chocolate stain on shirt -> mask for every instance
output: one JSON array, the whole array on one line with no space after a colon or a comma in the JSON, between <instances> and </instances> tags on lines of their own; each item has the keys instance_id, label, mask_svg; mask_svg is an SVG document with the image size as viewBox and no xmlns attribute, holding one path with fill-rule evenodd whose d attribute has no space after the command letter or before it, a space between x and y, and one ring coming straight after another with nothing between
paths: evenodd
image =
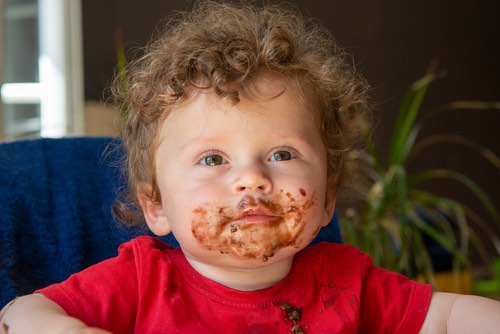
<instances>
[{"instance_id":1,"label":"chocolate stain on shirt","mask_svg":"<svg viewBox=\"0 0 500 334\"><path fill-rule=\"evenodd\" d=\"M283 303L285 304L280 305L280 307L285 313L285 315L286 319L292 321L292 328L291 330L293 334L305 334L305 333L301 326L297 323L301 318L302 314L302 310L287 303Z\"/></svg>"}]
</instances>

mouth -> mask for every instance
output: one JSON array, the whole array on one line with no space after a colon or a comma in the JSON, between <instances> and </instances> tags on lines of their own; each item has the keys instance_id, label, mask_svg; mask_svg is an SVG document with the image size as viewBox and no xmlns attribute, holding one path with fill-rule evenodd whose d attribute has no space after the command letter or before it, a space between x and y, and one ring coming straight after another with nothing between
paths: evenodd
<instances>
[{"instance_id":1,"label":"mouth","mask_svg":"<svg viewBox=\"0 0 500 334\"><path fill-rule=\"evenodd\" d=\"M234 223L265 223L270 221L274 221L278 219L280 217L264 215L256 214L249 214L251 215L246 215L239 217L231 222Z\"/></svg>"},{"instance_id":2,"label":"mouth","mask_svg":"<svg viewBox=\"0 0 500 334\"><path fill-rule=\"evenodd\" d=\"M240 214L235 217L232 221L232 223L265 223L270 221L274 221L280 219L280 217L268 211L263 208L247 208Z\"/></svg>"},{"instance_id":3,"label":"mouth","mask_svg":"<svg viewBox=\"0 0 500 334\"><path fill-rule=\"evenodd\" d=\"M193 236L202 248L219 252L240 259L260 259L265 262L279 250L289 246L300 248L304 244L303 237L305 226L304 216L313 205L318 201L314 194L305 199L301 191L298 200L289 193L282 190L277 194L269 198L256 198L250 195L245 196L236 203L227 203L223 206L207 203L193 210L194 218L192 224L192 232Z\"/></svg>"}]
</instances>

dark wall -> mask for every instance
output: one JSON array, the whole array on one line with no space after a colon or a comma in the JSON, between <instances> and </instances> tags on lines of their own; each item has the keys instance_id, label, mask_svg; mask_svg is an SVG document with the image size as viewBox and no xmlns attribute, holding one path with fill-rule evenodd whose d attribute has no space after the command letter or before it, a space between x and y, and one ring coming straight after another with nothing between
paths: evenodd
<instances>
[{"instance_id":1,"label":"dark wall","mask_svg":"<svg viewBox=\"0 0 500 334\"><path fill-rule=\"evenodd\" d=\"M87 0L82 1L83 23L84 65L85 99L102 99L104 90L112 78L117 63L116 48L117 35L121 34L128 58L133 57L132 51L145 45L161 21L170 11L182 8L183 1L175 1L149 0L145 2L130 0Z\"/></svg>"},{"instance_id":2,"label":"dark wall","mask_svg":"<svg viewBox=\"0 0 500 334\"><path fill-rule=\"evenodd\" d=\"M353 56L357 66L374 88L373 94L376 104L377 136L382 152L385 152L390 140L390 130L400 101L407 87L424 73L431 60L436 59L439 63L439 67L447 72L447 76L432 85L424 105L428 107L458 99L473 99L500 100L500 66L499 62L500 38L500 1L452 0L383 0L377 1L347 0L296 0L295 2L307 16L314 17L331 30L337 39ZM159 22L169 11L186 7L187 1L169 1L151 0L144 2L129 0L84 0L83 4L85 84L85 95L87 99L100 99L104 88L109 82L116 64L115 51L115 32L121 29L127 50L144 45ZM460 149L455 145L443 145L426 153L412 164L412 170L427 167L448 167L457 169L477 180L493 198L496 208L500 202L500 181L498 169L481 160L477 152ZM422 134L449 132L461 134L485 144L499 154L500 111L475 111L466 112L450 112L435 119L426 125ZM440 192L446 195L458 195L478 210L483 211L466 192L464 188L452 182L437 184Z\"/></svg>"}]
</instances>

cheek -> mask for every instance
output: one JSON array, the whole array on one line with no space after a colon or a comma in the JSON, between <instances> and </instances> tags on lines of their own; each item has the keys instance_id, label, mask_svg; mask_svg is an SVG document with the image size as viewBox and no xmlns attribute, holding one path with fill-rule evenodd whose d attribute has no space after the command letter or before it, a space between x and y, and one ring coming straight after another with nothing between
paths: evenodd
<instances>
[{"instance_id":1,"label":"cheek","mask_svg":"<svg viewBox=\"0 0 500 334\"><path fill-rule=\"evenodd\" d=\"M305 226L304 231L301 237L301 242L304 244L309 244L316 236L320 230L323 225L324 207L324 195L319 197L315 197L314 203L303 212L303 218Z\"/></svg>"},{"instance_id":2,"label":"cheek","mask_svg":"<svg viewBox=\"0 0 500 334\"><path fill-rule=\"evenodd\" d=\"M217 201L220 197L221 192L213 187L208 186L204 187L199 187L195 189L186 189L183 187L179 187L182 191L168 192L168 196L164 198L165 205L167 214L173 233L179 242L192 242L193 237L192 232L192 225L194 221L199 220L200 215L199 210L204 206L199 204L206 202L207 198ZM208 220L212 221L214 220L208 216Z\"/></svg>"}]
</instances>

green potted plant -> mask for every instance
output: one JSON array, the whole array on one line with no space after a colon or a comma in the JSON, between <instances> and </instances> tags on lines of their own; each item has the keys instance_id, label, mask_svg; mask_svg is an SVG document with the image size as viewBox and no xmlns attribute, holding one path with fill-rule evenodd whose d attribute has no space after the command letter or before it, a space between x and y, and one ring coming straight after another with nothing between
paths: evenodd
<instances>
[{"instance_id":1,"label":"green potted plant","mask_svg":"<svg viewBox=\"0 0 500 334\"><path fill-rule=\"evenodd\" d=\"M348 192L360 201L339 214L345 242L355 245L372 256L375 264L388 269L398 271L412 278L419 278L432 283L439 288L432 259L428 245L429 241L436 244L447 252L451 258L453 283L458 288L470 276L460 274L469 270L470 264L468 258L469 246L474 247L486 264L492 261L476 231L482 230L489 240L498 255L500 251L500 240L496 232L470 207L456 199L423 190L420 185L435 179L448 178L461 183L478 198L496 225L500 220L498 212L491 200L476 182L467 176L455 170L439 168L410 173L408 166L410 160L429 147L439 143L452 142L476 150L487 160L500 169L500 159L492 151L465 137L454 134L442 134L420 138L420 131L426 120L443 111L454 109L500 109L500 102L455 101L435 109L425 111L422 122L417 122L417 115L422 114L422 103L430 84L442 75L431 69L408 89L401 104L393 130L391 144L386 162L382 161L371 137L366 135L366 150L353 150L350 162L363 163L362 179L352 182L355 186Z\"/></svg>"}]
</instances>

